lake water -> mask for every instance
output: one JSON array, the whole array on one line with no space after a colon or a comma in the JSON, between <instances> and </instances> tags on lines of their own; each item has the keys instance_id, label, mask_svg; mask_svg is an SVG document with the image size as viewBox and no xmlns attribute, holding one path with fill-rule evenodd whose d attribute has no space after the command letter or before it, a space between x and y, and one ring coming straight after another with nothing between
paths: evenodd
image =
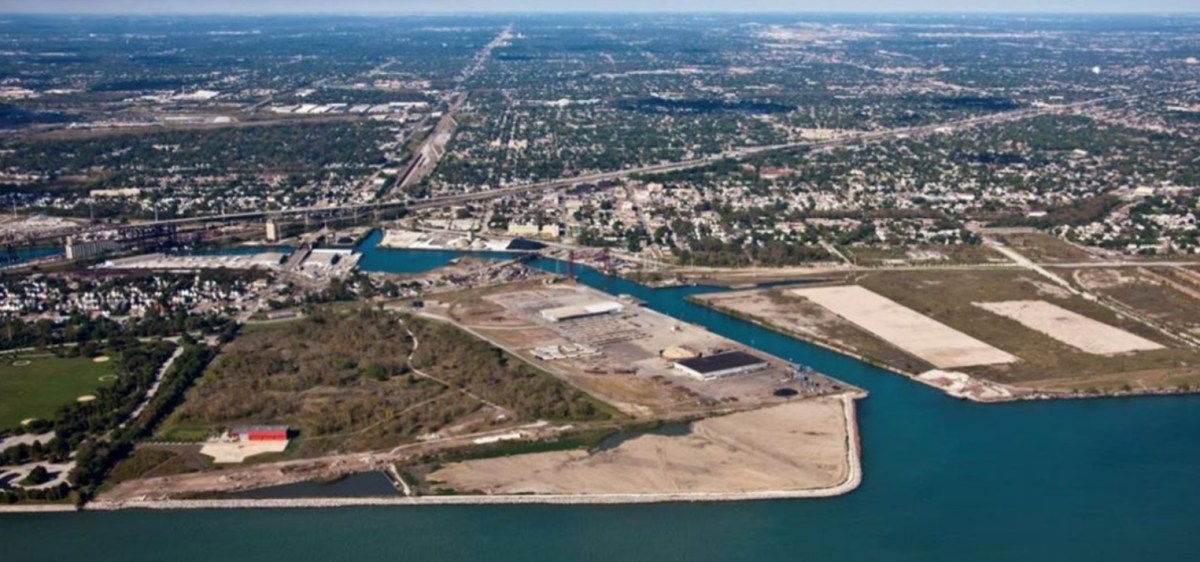
<instances>
[{"instance_id":1,"label":"lake water","mask_svg":"<svg viewBox=\"0 0 1200 562\"><path fill-rule=\"evenodd\" d=\"M629 293L660 311L865 388L871 397L859 403L865 477L860 489L842 498L738 503L617 506L487 506L92 513L0 516L0 560L294 560L592 560L597 561L650 560L973 561L1192 561L1200 559L1200 396L1041 402L983 405L964 402L865 364L685 302L686 295L713 289L692 287L652 290L577 266L582 282L614 294ZM426 253L365 249L364 266L379 269L441 260ZM536 264L553 269L556 264L543 260Z\"/></svg>"}]
</instances>

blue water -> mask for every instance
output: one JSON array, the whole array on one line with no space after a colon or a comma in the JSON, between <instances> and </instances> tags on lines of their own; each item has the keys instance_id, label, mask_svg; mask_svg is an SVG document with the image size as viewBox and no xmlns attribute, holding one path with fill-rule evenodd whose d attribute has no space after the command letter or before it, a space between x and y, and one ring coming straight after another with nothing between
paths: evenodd
<instances>
[{"instance_id":1,"label":"blue water","mask_svg":"<svg viewBox=\"0 0 1200 562\"><path fill-rule=\"evenodd\" d=\"M394 273L418 273L446 265L452 260L465 256L496 259L512 259L515 255L511 253L495 252L472 252L468 253L451 251L427 250L408 250L381 248L377 246L383 235L382 230L375 230L359 244L356 250L364 254L358 266L363 271L378 271Z\"/></svg>"},{"instance_id":2,"label":"blue water","mask_svg":"<svg viewBox=\"0 0 1200 562\"><path fill-rule=\"evenodd\" d=\"M174 255L191 256L232 255L251 255L268 252L276 252L286 254L291 254L294 250L293 246L281 245L246 245L242 246L234 246L218 248L202 248L186 250L177 250L169 252Z\"/></svg>"},{"instance_id":3,"label":"blue water","mask_svg":"<svg viewBox=\"0 0 1200 562\"><path fill-rule=\"evenodd\" d=\"M0 252L0 266L10 266L25 263L33 260L52 256L63 255L66 251L60 246L48 247L28 247L16 248L11 258L7 251Z\"/></svg>"},{"instance_id":4,"label":"blue water","mask_svg":"<svg viewBox=\"0 0 1200 562\"><path fill-rule=\"evenodd\" d=\"M623 506L509 506L103 513L0 516L0 560L295 560L638 560L989 561L1192 561L1200 559L1200 396L979 405L955 400L924 386L839 355L685 302L684 296L713 289L695 287L652 290L579 267L581 281L607 292L633 294L658 310L868 389L872 396L859 404L866 479L855 493L832 499L738 503ZM403 264L425 259L422 252L369 256L374 250L365 247L369 264Z\"/></svg>"}]
</instances>

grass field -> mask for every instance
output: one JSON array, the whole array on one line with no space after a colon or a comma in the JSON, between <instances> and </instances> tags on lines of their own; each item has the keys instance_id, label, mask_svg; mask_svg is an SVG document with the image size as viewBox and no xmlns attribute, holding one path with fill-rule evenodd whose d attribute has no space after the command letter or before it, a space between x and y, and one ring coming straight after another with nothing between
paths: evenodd
<instances>
[{"instance_id":1,"label":"grass field","mask_svg":"<svg viewBox=\"0 0 1200 562\"><path fill-rule=\"evenodd\" d=\"M93 393L97 388L110 383L99 380L102 376L114 374L114 362L95 363L91 358L60 358L48 355L38 356L24 356L2 355L0 359L0 427L14 427L27 418L50 418L58 407L73 401L82 395ZM28 360L29 365L17 366Z\"/></svg>"},{"instance_id":2,"label":"grass field","mask_svg":"<svg viewBox=\"0 0 1200 562\"><path fill-rule=\"evenodd\" d=\"M173 424L169 418L168 421L155 437L158 440L172 442L202 442L211 437L217 429L211 426L181 426Z\"/></svg>"},{"instance_id":3,"label":"grass field","mask_svg":"<svg viewBox=\"0 0 1200 562\"><path fill-rule=\"evenodd\" d=\"M912 247L842 247L841 251L859 266L880 266L892 261L918 265L948 265L994 263L1004 263L1008 260L997 252L983 245L957 244L959 245L932 245Z\"/></svg>"},{"instance_id":4,"label":"grass field","mask_svg":"<svg viewBox=\"0 0 1200 562\"><path fill-rule=\"evenodd\" d=\"M1094 293L1137 311L1174 330L1200 335L1200 285L1194 285L1187 278L1172 276L1170 270L1159 268L1155 271L1127 268L1123 270L1090 268L1071 271L1071 277Z\"/></svg>"},{"instance_id":5,"label":"grass field","mask_svg":"<svg viewBox=\"0 0 1200 562\"><path fill-rule=\"evenodd\" d=\"M1087 251L1070 243L1049 234L1035 232L1033 233L1018 233L999 235L995 237L1016 251L1036 262L1045 263L1082 262L1092 261L1097 259Z\"/></svg>"},{"instance_id":6,"label":"grass field","mask_svg":"<svg viewBox=\"0 0 1200 562\"><path fill-rule=\"evenodd\" d=\"M202 471L212 466L208 459L194 450L141 448L134 451L131 455L120 462L104 484L108 489L121 482L134 479L164 476Z\"/></svg>"},{"instance_id":7,"label":"grass field","mask_svg":"<svg viewBox=\"0 0 1200 562\"><path fill-rule=\"evenodd\" d=\"M260 332L281 331L289 327L293 323L304 319L299 316L298 317L275 320L270 320L250 322L244 323L241 329L241 333L246 334Z\"/></svg>"}]
</instances>

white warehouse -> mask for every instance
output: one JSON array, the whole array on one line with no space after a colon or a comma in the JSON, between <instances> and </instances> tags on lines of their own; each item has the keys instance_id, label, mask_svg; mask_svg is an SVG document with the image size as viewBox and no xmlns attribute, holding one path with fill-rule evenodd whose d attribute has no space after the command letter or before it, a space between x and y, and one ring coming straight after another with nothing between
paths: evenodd
<instances>
[{"instance_id":1,"label":"white warehouse","mask_svg":"<svg viewBox=\"0 0 1200 562\"><path fill-rule=\"evenodd\" d=\"M618 302L610 301L594 301L589 303L545 309L540 311L541 316L549 321L556 322L586 317L620 312L624 310L624 306Z\"/></svg>"}]
</instances>

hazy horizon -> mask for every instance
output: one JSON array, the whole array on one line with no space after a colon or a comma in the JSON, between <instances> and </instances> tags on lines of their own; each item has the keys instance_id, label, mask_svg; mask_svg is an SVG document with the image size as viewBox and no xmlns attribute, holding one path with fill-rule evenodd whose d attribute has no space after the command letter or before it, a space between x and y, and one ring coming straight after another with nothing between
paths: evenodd
<instances>
[{"instance_id":1,"label":"hazy horizon","mask_svg":"<svg viewBox=\"0 0 1200 562\"><path fill-rule=\"evenodd\" d=\"M347 0L333 4L316 0L273 0L253 1L217 0L201 3L178 0L121 0L99 1L77 0L10 0L0 13L14 14L113 15L169 15L192 14L201 15L346 14L476 14L499 13L819 13L872 14L934 13L955 14L1068 14L1072 15L1198 13L1200 9L1193 0L1150 0L1134 3L1123 0L1097 0L1089 2L1074 0L972 0L965 1L927 0L910 0L898 3L881 0L812 0L801 2L781 0L744 0L734 3L723 0L662 0L651 2L632 0L611 0L599 9L595 3L566 0L523 0L514 2L498 0L444 0L432 8L428 3L411 1Z\"/></svg>"}]
</instances>

